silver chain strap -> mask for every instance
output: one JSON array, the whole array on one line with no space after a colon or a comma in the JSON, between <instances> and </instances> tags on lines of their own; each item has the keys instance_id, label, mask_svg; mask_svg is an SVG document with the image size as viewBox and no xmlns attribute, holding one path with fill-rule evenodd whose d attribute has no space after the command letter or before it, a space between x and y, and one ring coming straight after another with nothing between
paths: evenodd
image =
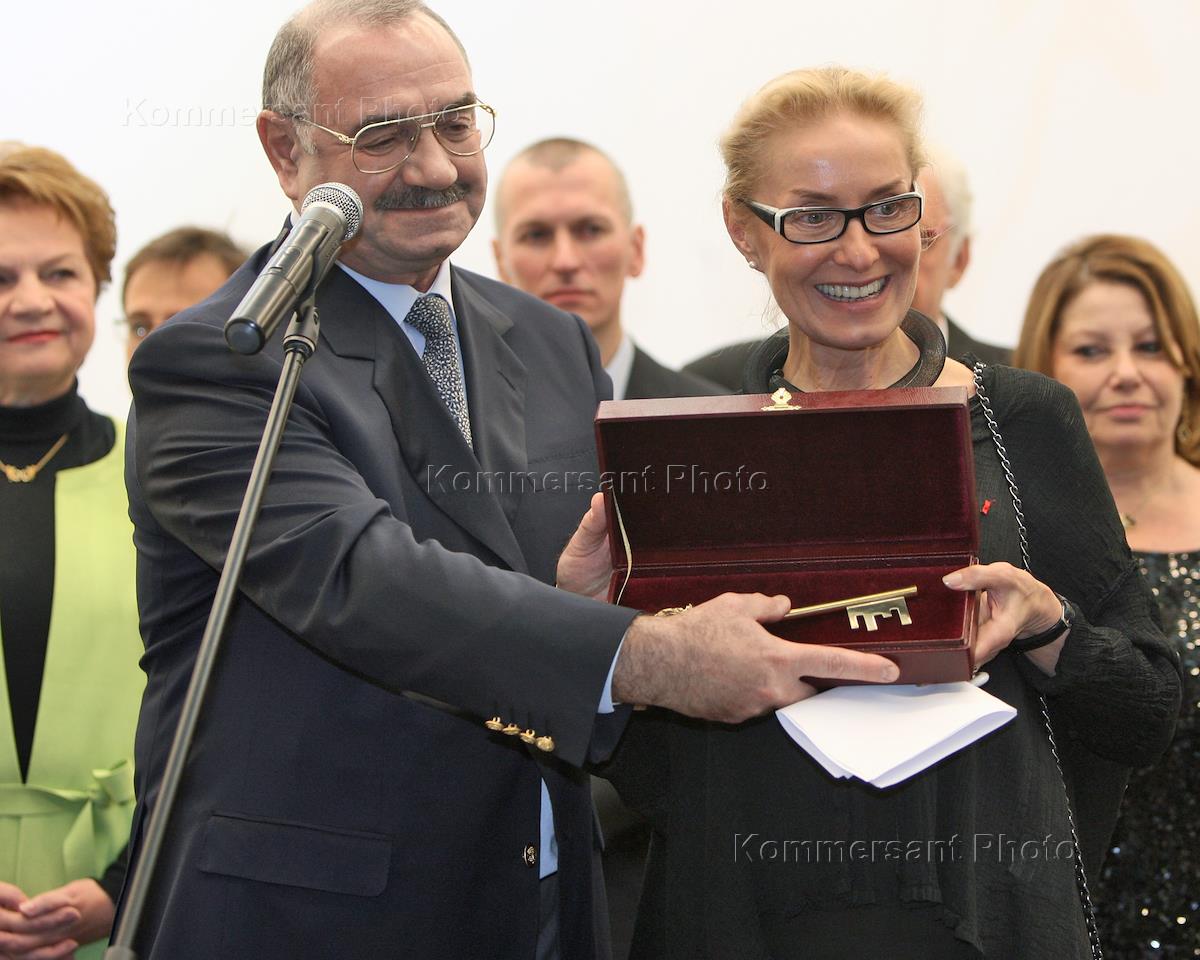
<instances>
[{"instance_id":1,"label":"silver chain strap","mask_svg":"<svg viewBox=\"0 0 1200 960\"><path fill-rule=\"evenodd\" d=\"M1081 856L1078 837L1068 792L1045 698L1039 696L1041 714L1053 757L1062 781L1073 850L1076 884L1088 934L1093 960L1102 960L1103 956L1096 920ZM997 452L1011 497L1018 528L1023 565L1026 571L1031 571L1027 533L1019 491L982 378L983 362L977 362L973 369L975 389Z\"/></svg>"}]
</instances>

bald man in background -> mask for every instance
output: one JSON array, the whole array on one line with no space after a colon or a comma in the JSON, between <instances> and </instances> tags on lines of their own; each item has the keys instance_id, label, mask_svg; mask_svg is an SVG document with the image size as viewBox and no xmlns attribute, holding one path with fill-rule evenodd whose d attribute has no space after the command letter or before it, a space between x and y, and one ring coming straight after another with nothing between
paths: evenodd
<instances>
[{"instance_id":1,"label":"bald man in background","mask_svg":"<svg viewBox=\"0 0 1200 960\"><path fill-rule=\"evenodd\" d=\"M989 364L1007 364L1012 356L1009 349L975 340L945 313L942 304L945 293L957 286L971 261L971 212L972 198L963 166L944 149L936 148L930 151L930 163L918 175L918 183L926 196L920 225L922 244L916 291L912 307L932 319L939 327L947 344L947 355L956 358L969 354ZM720 348L685 365L684 371L707 378L733 390L741 389L743 367L752 350L763 341L761 337Z\"/></svg>"},{"instance_id":2,"label":"bald man in background","mask_svg":"<svg viewBox=\"0 0 1200 960\"><path fill-rule=\"evenodd\" d=\"M493 249L500 279L584 319L599 345L602 363L613 382L614 399L634 399L722 394L729 391L699 376L666 368L633 343L622 324L622 299L626 280L640 275L644 267L645 228L634 223L630 196L624 175L606 154L586 142L568 138L553 138L536 142L519 153L508 165L500 178Z\"/></svg>"}]
</instances>

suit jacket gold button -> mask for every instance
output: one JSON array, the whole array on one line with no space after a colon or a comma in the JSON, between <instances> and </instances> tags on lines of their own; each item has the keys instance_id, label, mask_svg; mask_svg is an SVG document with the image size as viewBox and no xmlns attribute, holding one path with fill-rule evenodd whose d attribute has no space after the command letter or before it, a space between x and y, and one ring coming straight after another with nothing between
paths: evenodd
<instances>
[{"instance_id":1,"label":"suit jacket gold button","mask_svg":"<svg viewBox=\"0 0 1200 960\"><path fill-rule=\"evenodd\" d=\"M496 731L501 731L504 725L500 717L493 717L486 721L485 725L489 730Z\"/></svg>"},{"instance_id":2,"label":"suit jacket gold button","mask_svg":"<svg viewBox=\"0 0 1200 960\"><path fill-rule=\"evenodd\" d=\"M536 731L530 728L523 731L520 735L520 739L527 744L534 744L536 737Z\"/></svg>"},{"instance_id":3,"label":"suit jacket gold button","mask_svg":"<svg viewBox=\"0 0 1200 960\"><path fill-rule=\"evenodd\" d=\"M552 752L555 748L555 744L552 737L543 735L536 739L535 744L538 749L544 752Z\"/></svg>"},{"instance_id":4,"label":"suit jacket gold button","mask_svg":"<svg viewBox=\"0 0 1200 960\"><path fill-rule=\"evenodd\" d=\"M522 858L528 867L534 867L537 863L537 850L534 845L530 844L525 846L523 851Z\"/></svg>"},{"instance_id":5,"label":"suit jacket gold button","mask_svg":"<svg viewBox=\"0 0 1200 960\"><path fill-rule=\"evenodd\" d=\"M520 731L520 727L514 723L509 723L502 728L502 732L507 735L517 735Z\"/></svg>"}]
</instances>

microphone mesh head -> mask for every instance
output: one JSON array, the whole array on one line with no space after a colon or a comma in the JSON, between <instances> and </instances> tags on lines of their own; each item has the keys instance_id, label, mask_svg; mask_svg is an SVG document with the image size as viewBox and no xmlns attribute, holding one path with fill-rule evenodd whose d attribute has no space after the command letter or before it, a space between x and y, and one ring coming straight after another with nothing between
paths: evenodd
<instances>
[{"instance_id":1,"label":"microphone mesh head","mask_svg":"<svg viewBox=\"0 0 1200 960\"><path fill-rule=\"evenodd\" d=\"M346 185L335 182L328 182L316 186L309 191L302 204L301 213L312 204L319 202L332 206L342 213L346 222L346 227L343 242L348 241L356 235L360 227L363 214L362 202L355 191Z\"/></svg>"}]
</instances>

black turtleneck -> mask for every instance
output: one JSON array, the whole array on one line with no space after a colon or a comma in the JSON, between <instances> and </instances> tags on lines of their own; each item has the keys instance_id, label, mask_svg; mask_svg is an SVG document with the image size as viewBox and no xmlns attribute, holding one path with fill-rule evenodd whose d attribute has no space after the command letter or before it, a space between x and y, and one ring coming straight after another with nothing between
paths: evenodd
<instances>
[{"instance_id":1,"label":"black turtleneck","mask_svg":"<svg viewBox=\"0 0 1200 960\"><path fill-rule=\"evenodd\" d=\"M0 582L0 624L10 705L22 780L27 777L41 687L51 613L55 563L55 531L54 498L57 471L94 462L110 452L116 439L113 422L90 411L75 390L42 405L18 408L0 406L0 462L21 468L37 463L63 434L68 435L65 444L30 483L11 482L0 474Z\"/></svg>"}]
</instances>

